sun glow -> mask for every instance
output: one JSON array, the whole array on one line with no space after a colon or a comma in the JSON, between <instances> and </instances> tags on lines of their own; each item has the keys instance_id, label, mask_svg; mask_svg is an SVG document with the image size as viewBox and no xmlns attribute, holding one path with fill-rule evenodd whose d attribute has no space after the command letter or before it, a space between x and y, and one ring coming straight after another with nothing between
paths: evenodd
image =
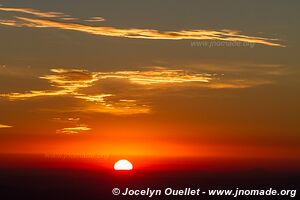
<instances>
[{"instance_id":1,"label":"sun glow","mask_svg":"<svg viewBox=\"0 0 300 200\"><path fill-rule=\"evenodd\" d=\"M114 169L117 170L131 170L133 169L133 165L127 160L121 160L117 161L114 165Z\"/></svg>"}]
</instances>

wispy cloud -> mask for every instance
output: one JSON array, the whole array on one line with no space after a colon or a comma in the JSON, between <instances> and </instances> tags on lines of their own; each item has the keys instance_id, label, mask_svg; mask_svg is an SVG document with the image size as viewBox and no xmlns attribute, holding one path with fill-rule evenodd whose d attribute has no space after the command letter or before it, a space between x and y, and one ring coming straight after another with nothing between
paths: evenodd
<instances>
[{"instance_id":1,"label":"wispy cloud","mask_svg":"<svg viewBox=\"0 0 300 200\"><path fill-rule=\"evenodd\" d=\"M83 132L89 131L92 129L90 128L86 125L83 124L78 126L72 127L70 127L57 130L56 133L62 134L66 134L68 135L73 134L77 134Z\"/></svg>"},{"instance_id":2,"label":"wispy cloud","mask_svg":"<svg viewBox=\"0 0 300 200\"><path fill-rule=\"evenodd\" d=\"M105 98L108 97L114 96L111 94L98 94L96 95L79 95L74 97L80 99L81 99L92 102L104 103L106 102Z\"/></svg>"},{"instance_id":3,"label":"wispy cloud","mask_svg":"<svg viewBox=\"0 0 300 200\"><path fill-rule=\"evenodd\" d=\"M94 82L98 80L96 76L92 73L86 70L76 69L51 69L51 70L54 74L42 76L41 79L44 79L51 83L54 86L59 88L67 93L73 93L77 91L77 90L81 88L85 88L91 86Z\"/></svg>"},{"instance_id":4,"label":"wispy cloud","mask_svg":"<svg viewBox=\"0 0 300 200\"><path fill-rule=\"evenodd\" d=\"M88 108L83 111L95 112L99 112L115 114L129 114L148 113L150 110L148 106L140 104L136 102L127 102L119 100L115 100L111 101L106 98L114 96L113 94L109 94L101 93L94 94L82 93L80 90L84 88L90 88L94 83L102 78L98 72L90 72L86 70L76 69L51 69L52 74L45 75L40 77L41 79L45 79L52 85L53 89L49 90L33 90L28 92L20 93L14 93L0 94L0 97L8 98L10 101L25 100L40 97L45 97L66 96L71 97L93 103L94 104L88 104Z\"/></svg>"},{"instance_id":5,"label":"wispy cloud","mask_svg":"<svg viewBox=\"0 0 300 200\"><path fill-rule=\"evenodd\" d=\"M251 43L261 44L271 46L284 46L275 42L279 39L250 36L244 35L236 31L228 30L221 30L217 31L213 30L192 30L170 31L165 32L153 29L137 29L133 28L127 29L123 29L112 27L91 26L87 25L49 20L43 19L36 19L21 17L17 17L18 21L20 19L19 26L25 27L40 28L54 28L66 30L70 30L82 32L95 35L118 37L133 38L137 39L170 40L209 40L232 41L237 41Z\"/></svg>"},{"instance_id":6,"label":"wispy cloud","mask_svg":"<svg viewBox=\"0 0 300 200\"><path fill-rule=\"evenodd\" d=\"M61 124L65 124L67 127L56 130L56 133L61 134L70 135L74 134L78 134L84 132L92 130L92 129L85 124L79 123L80 119L81 118L73 117L67 117L69 118L62 117L64 118L56 117L58 118L53 118L54 121L59 123Z\"/></svg>"},{"instance_id":7,"label":"wispy cloud","mask_svg":"<svg viewBox=\"0 0 300 200\"><path fill-rule=\"evenodd\" d=\"M228 80L218 81L209 84L209 87L213 89L238 89L249 88L257 86L264 85L273 84L273 82L268 80L258 79L254 80L238 79L230 79Z\"/></svg>"},{"instance_id":8,"label":"wispy cloud","mask_svg":"<svg viewBox=\"0 0 300 200\"><path fill-rule=\"evenodd\" d=\"M68 17L70 16L60 12L43 12L38 10L27 8L10 8L0 7L0 11L12 12L23 13L33 15L38 17L49 18L57 18L64 17Z\"/></svg>"},{"instance_id":9,"label":"wispy cloud","mask_svg":"<svg viewBox=\"0 0 300 200\"><path fill-rule=\"evenodd\" d=\"M52 87L52 90L33 90L22 93L12 93L0 94L0 97L8 98L9 100L13 101L30 99L40 97L45 97L66 96L82 100L86 102L91 102L85 110L91 112L100 112L116 114L129 114L150 113L150 107L136 101L136 99L128 99L121 97L123 99L108 99L115 96L114 94L100 93L88 93L83 91L83 89L92 87L98 81L102 81L116 79L121 79L137 85L159 87L163 85L180 84L195 82L208 83L211 79L210 74L204 74L194 73L182 70L173 70L157 67L150 70L144 71L127 71L105 72L92 72L81 69L65 69L61 68L57 69L51 69L51 73L40 77L40 79L47 80Z\"/></svg>"},{"instance_id":10,"label":"wispy cloud","mask_svg":"<svg viewBox=\"0 0 300 200\"><path fill-rule=\"evenodd\" d=\"M118 115L139 114L143 114L150 113L151 111L151 107L148 105L142 104L137 102L137 100L125 100L121 99L121 100L111 102L107 101L104 106L99 107L97 104L89 104L85 111L86 112L97 112L108 113Z\"/></svg>"},{"instance_id":11,"label":"wispy cloud","mask_svg":"<svg viewBox=\"0 0 300 200\"><path fill-rule=\"evenodd\" d=\"M91 87L96 81L110 79L125 79L135 84L146 85L172 84L177 83L196 82L200 82L207 83L212 79L210 74L204 74L192 73L187 71L181 70L172 70L162 68L158 69L144 71L127 71L105 72L90 72L86 70L78 69L51 69L52 74L42 76L39 78L47 80L53 87L53 90L36 90L30 91L26 93L18 93L0 94L0 96L9 98L11 100L23 100L29 98L44 96L58 96L69 95L79 99L96 102L105 102L105 98L108 97L113 96L113 94L91 94L89 95L80 93L80 89Z\"/></svg>"},{"instance_id":12,"label":"wispy cloud","mask_svg":"<svg viewBox=\"0 0 300 200\"><path fill-rule=\"evenodd\" d=\"M11 100L24 100L30 98L38 97L61 96L67 95L77 97L75 98L79 98L86 95L79 93L79 89L90 87L94 82L98 80L95 74L89 72L85 70L75 69L51 69L52 74L41 76L40 79L44 79L48 81L52 85L53 89L51 90L34 90L24 93L18 93L0 94L0 96L9 98ZM103 99L106 96L110 96L110 94L101 94ZM102 99L100 100L100 96L98 98L101 103Z\"/></svg>"},{"instance_id":13,"label":"wispy cloud","mask_svg":"<svg viewBox=\"0 0 300 200\"><path fill-rule=\"evenodd\" d=\"M78 18L70 17L65 17L61 18L62 20L69 21L75 21L80 20Z\"/></svg>"},{"instance_id":14,"label":"wispy cloud","mask_svg":"<svg viewBox=\"0 0 300 200\"><path fill-rule=\"evenodd\" d=\"M12 20L0 19L0 24L10 26L20 27L19 26L16 20Z\"/></svg>"},{"instance_id":15,"label":"wispy cloud","mask_svg":"<svg viewBox=\"0 0 300 200\"><path fill-rule=\"evenodd\" d=\"M214 74L206 73L198 73L185 70L173 69L169 69L161 67L153 67L151 68L144 68L144 70L101 72L92 72L82 69L62 69L64 68L51 69L51 73L40 77L40 78L48 81L52 88L47 90L33 90L22 93L12 93L0 94L0 97L7 98L12 101L23 100L39 97L46 97L65 96L81 100L85 102L86 108L81 112L99 112L115 114L132 114L147 113L151 112L151 107L144 103L138 101L140 94L124 93L113 93L99 92L99 89L94 89L98 84L109 83L115 80L122 80L122 84L130 84L130 87L143 88L144 91L155 91L163 88L170 89L175 86L207 88L216 89L235 89L248 88L273 83L265 79L243 79L239 77L225 77Z\"/></svg>"},{"instance_id":16,"label":"wispy cloud","mask_svg":"<svg viewBox=\"0 0 300 200\"><path fill-rule=\"evenodd\" d=\"M92 17L84 21L91 22L100 22L105 21L105 19L101 17Z\"/></svg>"},{"instance_id":17,"label":"wispy cloud","mask_svg":"<svg viewBox=\"0 0 300 200\"><path fill-rule=\"evenodd\" d=\"M12 128L13 126L6 125L2 124L0 124L0 129L3 128Z\"/></svg>"},{"instance_id":18,"label":"wispy cloud","mask_svg":"<svg viewBox=\"0 0 300 200\"><path fill-rule=\"evenodd\" d=\"M170 70L162 68L160 69L156 69L148 71L128 71L106 72L101 72L97 73L97 77L100 79L106 79L113 78L122 79L126 79L133 83L143 85L167 84L181 83L194 82L200 82L207 83L212 79L210 74L202 74L194 73L183 70Z\"/></svg>"},{"instance_id":19,"label":"wispy cloud","mask_svg":"<svg viewBox=\"0 0 300 200\"><path fill-rule=\"evenodd\" d=\"M59 117L56 117L52 119L56 122L63 123L72 123L70 124L76 123L80 121L80 118L76 117L66 117L68 118L62 117L64 118Z\"/></svg>"},{"instance_id":20,"label":"wispy cloud","mask_svg":"<svg viewBox=\"0 0 300 200\"><path fill-rule=\"evenodd\" d=\"M252 43L273 46L284 47L284 45L280 44L278 38L272 38L253 36L245 35L238 31L223 29L225 30L206 30L202 29L171 31L162 31L154 29L125 28L86 25L77 23L70 22L70 16L59 12L42 12L37 10L25 8L0 8L0 11L4 11L31 14L38 18L21 17L17 16L13 19L7 20L0 20L0 24L8 26L37 28L51 28L76 31L94 35L140 39L165 40L203 40L226 41L234 41ZM104 19L100 17L93 17L85 21L93 22L104 21ZM53 20L53 18L59 18L60 21Z\"/></svg>"}]
</instances>

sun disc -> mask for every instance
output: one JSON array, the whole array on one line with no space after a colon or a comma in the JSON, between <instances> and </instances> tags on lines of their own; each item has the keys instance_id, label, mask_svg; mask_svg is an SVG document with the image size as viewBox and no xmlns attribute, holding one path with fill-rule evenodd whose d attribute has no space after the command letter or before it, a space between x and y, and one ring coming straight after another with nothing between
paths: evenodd
<instances>
[{"instance_id":1,"label":"sun disc","mask_svg":"<svg viewBox=\"0 0 300 200\"><path fill-rule=\"evenodd\" d=\"M114 169L117 170L131 170L133 169L133 165L127 160L123 160L125 159L117 161L114 165Z\"/></svg>"}]
</instances>

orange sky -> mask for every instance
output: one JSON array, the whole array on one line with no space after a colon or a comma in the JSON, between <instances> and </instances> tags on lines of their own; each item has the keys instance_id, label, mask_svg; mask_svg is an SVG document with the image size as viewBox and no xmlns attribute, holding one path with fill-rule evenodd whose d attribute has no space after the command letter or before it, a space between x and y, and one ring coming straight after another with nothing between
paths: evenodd
<instances>
[{"instance_id":1,"label":"orange sky","mask_svg":"<svg viewBox=\"0 0 300 200\"><path fill-rule=\"evenodd\" d=\"M209 1L197 2L184 5L169 5L156 0L146 5L158 7L156 15L144 9L145 3L138 2L134 4L144 12L131 13L129 5L122 3L116 7L116 12L108 12L113 3L94 2L91 8L82 1L75 2L72 8L67 7L68 2L62 1L60 5L36 1L31 4L6 2L0 8L0 41L1 45L0 56L0 153L51 154L85 155L93 154L117 157L132 157L160 159L167 158L191 158L197 160L202 158L267 159L281 161L298 160L300 151L299 100L299 62L296 54L299 50L298 27L294 15L298 15L297 2L291 3L296 5L287 7L285 3L270 5L263 2L249 2L240 9L241 5L222 2L222 10L216 13L208 12L210 5ZM269 6L285 15L280 16L265 11ZM258 8L255 16L246 8L254 5ZM238 21L231 16L241 16Z\"/></svg>"}]
</instances>

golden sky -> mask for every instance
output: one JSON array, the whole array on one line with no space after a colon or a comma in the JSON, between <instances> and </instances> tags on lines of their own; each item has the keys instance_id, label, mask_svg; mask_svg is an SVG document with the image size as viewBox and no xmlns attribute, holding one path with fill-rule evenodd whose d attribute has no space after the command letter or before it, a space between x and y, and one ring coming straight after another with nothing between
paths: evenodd
<instances>
[{"instance_id":1,"label":"golden sky","mask_svg":"<svg viewBox=\"0 0 300 200\"><path fill-rule=\"evenodd\" d=\"M228 0L214 6L214 12L210 12L212 4L209 0L181 4L156 1L142 2L134 0L129 4L111 1L77 1L70 6L68 1L53 3L49 1L42 2L33 0L20 3L3 1L0 10L1 53L0 59L0 153L51 153L83 154L95 153L100 155L154 157L215 157L291 159L298 159L300 137L299 115L300 105L299 62L296 55L299 50L299 44L297 20L299 3L274 2L270 5L260 1L233 4ZM256 8L254 16L252 8ZM131 4L135 7L134 13ZM285 14L279 16L278 12Z\"/></svg>"}]
</instances>

